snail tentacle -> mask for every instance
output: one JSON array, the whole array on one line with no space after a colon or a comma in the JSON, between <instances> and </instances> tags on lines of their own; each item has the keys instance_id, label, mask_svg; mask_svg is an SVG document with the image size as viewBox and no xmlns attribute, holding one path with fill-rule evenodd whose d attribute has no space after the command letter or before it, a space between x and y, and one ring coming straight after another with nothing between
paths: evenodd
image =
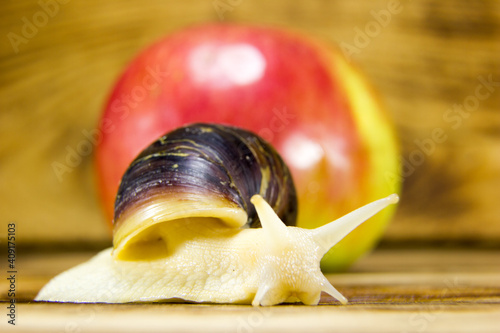
<instances>
[{"instance_id":1,"label":"snail tentacle","mask_svg":"<svg viewBox=\"0 0 500 333\"><path fill-rule=\"evenodd\" d=\"M314 231L314 237L316 241L321 247L324 252L323 254L327 252L336 244L357 227L365 221L389 205L397 203L399 200L398 194L392 194L387 197L380 199L361 207L353 211L334 221L317 228Z\"/></svg>"},{"instance_id":2,"label":"snail tentacle","mask_svg":"<svg viewBox=\"0 0 500 333\"><path fill-rule=\"evenodd\" d=\"M276 246L286 237L287 233L287 228L269 204L259 195L254 195L251 199L251 203L255 206L261 225L270 246Z\"/></svg>"},{"instance_id":3,"label":"snail tentacle","mask_svg":"<svg viewBox=\"0 0 500 333\"><path fill-rule=\"evenodd\" d=\"M347 298L340 293L325 277L322 284L322 291L323 291L330 295L339 301L344 305L348 303L348 302Z\"/></svg>"}]
</instances>

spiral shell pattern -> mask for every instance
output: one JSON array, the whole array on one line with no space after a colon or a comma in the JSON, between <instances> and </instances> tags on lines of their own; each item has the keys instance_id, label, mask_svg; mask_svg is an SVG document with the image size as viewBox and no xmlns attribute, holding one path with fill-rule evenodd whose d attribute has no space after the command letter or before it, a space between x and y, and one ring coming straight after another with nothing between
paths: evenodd
<instances>
[{"instance_id":1,"label":"spiral shell pattern","mask_svg":"<svg viewBox=\"0 0 500 333\"><path fill-rule=\"evenodd\" d=\"M114 242L115 252L119 252L138 235L160 223L183 218L198 217L218 218L232 228L260 227L260 222L250 199L254 194L260 194L271 206L286 225L295 225L297 210L297 201L293 181L289 170L279 155L272 146L254 133L239 128L223 125L198 123L179 128L161 137L139 154L126 171L122 179L115 202L114 233ZM145 239L155 239L154 233Z\"/></svg>"}]
</instances>

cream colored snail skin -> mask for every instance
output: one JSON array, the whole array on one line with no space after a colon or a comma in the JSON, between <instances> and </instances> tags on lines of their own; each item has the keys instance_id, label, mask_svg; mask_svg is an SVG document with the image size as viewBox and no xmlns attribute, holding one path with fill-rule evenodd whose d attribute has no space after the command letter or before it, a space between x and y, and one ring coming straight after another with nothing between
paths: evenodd
<instances>
[{"instance_id":1,"label":"cream colored snail skin","mask_svg":"<svg viewBox=\"0 0 500 333\"><path fill-rule=\"evenodd\" d=\"M55 277L37 294L36 301L92 303L96 302L109 303L148 302L182 300L195 302L251 304L255 306L268 306L286 302L301 302L308 305L317 305L323 291L345 304L348 300L333 287L320 270L320 260L329 249L359 225L384 208L398 201L398 196L394 194L366 205L330 223L315 229L295 228L296 206L295 190L288 169L274 149L254 134L234 127L208 124L194 124L175 130L157 140L134 160L122 179L115 208L115 223L113 247L102 251L90 260Z\"/></svg>"}]
</instances>

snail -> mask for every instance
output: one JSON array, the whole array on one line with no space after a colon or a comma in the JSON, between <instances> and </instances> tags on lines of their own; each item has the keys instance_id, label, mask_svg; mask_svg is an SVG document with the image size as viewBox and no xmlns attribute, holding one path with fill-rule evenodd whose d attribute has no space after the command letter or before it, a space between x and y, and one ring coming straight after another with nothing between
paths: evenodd
<instances>
[{"instance_id":1,"label":"snail","mask_svg":"<svg viewBox=\"0 0 500 333\"><path fill-rule=\"evenodd\" d=\"M295 190L290 172L278 153L267 143L255 134L235 127L212 124L192 124L175 130L158 139L147 148L132 162L121 181L115 204L113 247L102 251L90 260L58 275L42 288L35 301L111 303L174 301L251 304L255 306L268 306L286 302L301 302L307 305L317 305L323 291L345 304L348 300L331 285L320 269L320 260L329 249L360 224L387 206L398 201L398 196L394 194L366 205L334 221L315 229L305 229L294 227L297 210Z\"/></svg>"}]
</instances>

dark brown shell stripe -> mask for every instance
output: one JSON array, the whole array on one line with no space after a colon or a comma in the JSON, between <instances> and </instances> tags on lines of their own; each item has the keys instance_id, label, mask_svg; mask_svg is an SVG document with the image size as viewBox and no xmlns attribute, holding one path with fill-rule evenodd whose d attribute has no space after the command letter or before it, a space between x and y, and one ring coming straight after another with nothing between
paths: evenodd
<instances>
[{"instance_id":1,"label":"dark brown shell stripe","mask_svg":"<svg viewBox=\"0 0 500 333\"><path fill-rule=\"evenodd\" d=\"M154 142L142 152L137 157L131 164L122 179L115 202L115 222L127 211L157 197L184 192L221 197L236 204L244 209L249 216L247 226L259 227L260 223L250 199L255 194L261 194L287 225L295 225L297 213L297 202L295 190L289 170L273 147L252 132L230 126L198 123L179 128L165 135ZM265 193L261 193L261 181L267 167L269 175Z\"/></svg>"}]
</instances>

